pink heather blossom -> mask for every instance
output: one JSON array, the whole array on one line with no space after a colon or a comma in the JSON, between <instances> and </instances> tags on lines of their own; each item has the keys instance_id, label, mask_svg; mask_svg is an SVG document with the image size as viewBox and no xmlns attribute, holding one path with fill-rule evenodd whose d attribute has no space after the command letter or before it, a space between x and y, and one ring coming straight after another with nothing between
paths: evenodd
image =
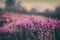
<instances>
[{"instance_id":1,"label":"pink heather blossom","mask_svg":"<svg viewBox=\"0 0 60 40\"><path fill-rule=\"evenodd\" d=\"M25 27L27 29L28 28L30 30L41 30L46 27L45 26L45 25L49 26L47 27L51 29L50 27L52 27L52 29L56 29L54 28L58 26L60 29L60 20L51 19L51 18L46 19L36 18L30 16L20 17L19 16L17 17L11 16L13 17L7 16L5 20L2 21L6 21L9 22L9 24L7 23L8 24L3 26L5 27L0 27L0 33L1 31L4 32L12 32L10 33L15 32L18 30L18 26L16 25L19 25L19 27ZM12 20L12 22L10 22L8 21ZM22 25L24 26L21 26Z\"/></svg>"}]
</instances>

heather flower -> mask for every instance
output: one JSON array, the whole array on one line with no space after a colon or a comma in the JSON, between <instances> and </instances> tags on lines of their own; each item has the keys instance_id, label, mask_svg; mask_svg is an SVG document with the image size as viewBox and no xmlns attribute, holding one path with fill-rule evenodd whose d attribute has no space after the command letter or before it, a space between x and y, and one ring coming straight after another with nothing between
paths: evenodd
<instances>
[{"instance_id":1,"label":"heather flower","mask_svg":"<svg viewBox=\"0 0 60 40\"><path fill-rule=\"evenodd\" d=\"M36 32L37 31L38 38L37 38L38 39L38 38L41 38L43 40L44 37L46 37L50 35L50 33L52 34L52 32L55 28L60 28L60 20L55 20L55 19L47 18L47 19L40 19L40 18L31 17L31 16L24 16L24 17L19 17L19 16L15 18L15 17L9 17L8 15L6 19L7 22L9 22L9 23L3 25L3 27L0 27L0 34L1 32L10 32L10 33L18 32L21 33L21 36L25 31L28 39L28 34L30 37L33 34L34 37L35 37L33 32ZM9 22L11 20L12 22ZM3 20L4 22L5 20ZM23 28L25 28L23 29ZM23 31L23 30L25 30ZM23 33L22 33L23 32ZM32 33L32 34L31 33ZM40 40L40 39L39 40Z\"/></svg>"}]
</instances>

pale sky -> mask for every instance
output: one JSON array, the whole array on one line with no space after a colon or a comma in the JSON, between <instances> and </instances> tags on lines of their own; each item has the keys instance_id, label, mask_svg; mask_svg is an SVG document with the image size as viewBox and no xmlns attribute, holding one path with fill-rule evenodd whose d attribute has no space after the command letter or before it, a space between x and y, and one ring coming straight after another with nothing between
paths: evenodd
<instances>
[{"instance_id":1,"label":"pale sky","mask_svg":"<svg viewBox=\"0 0 60 40\"><path fill-rule=\"evenodd\" d=\"M50 11L54 11L56 6L59 5L60 5L60 1L58 0L16 0L16 2L17 2L21 1L23 5L23 8L24 6L27 10L31 10L32 8L36 8L37 10L44 11L45 9L49 9ZM5 3L0 2L0 7L4 8L5 4ZM0 0L0 1L1 1L2 0Z\"/></svg>"},{"instance_id":2,"label":"pale sky","mask_svg":"<svg viewBox=\"0 0 60 40\"><path fill-rule=\"evenodd\" d=\"M32 6L33 7L41 11L44 11L45 9L49 9L50 11L55 10L55 7L60 4L60 1L58 0L18 0L21 1L23 4L25 8L26 6L26 9L31 10Z\"/></svg>"}]
</instances>

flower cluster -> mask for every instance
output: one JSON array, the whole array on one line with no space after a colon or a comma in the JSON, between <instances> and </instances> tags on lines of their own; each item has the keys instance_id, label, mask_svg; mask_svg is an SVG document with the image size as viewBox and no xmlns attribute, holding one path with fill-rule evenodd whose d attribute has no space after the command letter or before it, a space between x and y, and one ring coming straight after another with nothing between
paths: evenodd
<instances>
[{"instance_id":1,"label":"flower cluster","mask_svg":"<svg viewBox=\"0 0 60 40\"><path fill-rule=\"evenodd\" d=\"M32 39L30 40L41 40L39 39L44 40L50 40L48 39L52 40L55 40L55 34L54 29L56 28L60 28L60 20L49 18L44 18L31 16L16 16L18 17L12 16L6 16L1 20L0 21L1 22L3 22L3 26L1 27L0 28L0 33L6 33L6 32L14 34L15 32L17 33L18 31L21 38L21 40L24 39L25 40L24 38L22 38L24 34L26 35L26 40L28 40ZM4 20L4 18L5 18L5 19ZM16 35L17 34L15 34L15 35ZM52 36L52 34L53 34L53 35ZM31 39L31 37L32 37L32 38ZM54 39L52 39L52 38L53 38Z\"/></svg>"},{"instance_id":2,"label":"flower cluster","mask_svg":"<svg viewBox=\"0 0 60 40\"><path fill-rule=\"evenodd\" d=\"M27 29L32 30L43 30L43 31L51 29L56 29L54 28L59 27L60 29L60 25L58 24L60 24L60 20L57 20L49 18L44 18L44 19L32 17L31 16L29 17L30 16L24 17L15 17L17 18L13 17L8 17L7 15L6 19L7 23L6 25L5 23L3 27L0 27L0 33L1 31L4 32L9 32L7 31L12 32L13 32L19 29L18 28L17 26L19 25L19 27L24 27ZM23 25L24 26L22 26L22 25Z\"/></svg>"}]
</instances>

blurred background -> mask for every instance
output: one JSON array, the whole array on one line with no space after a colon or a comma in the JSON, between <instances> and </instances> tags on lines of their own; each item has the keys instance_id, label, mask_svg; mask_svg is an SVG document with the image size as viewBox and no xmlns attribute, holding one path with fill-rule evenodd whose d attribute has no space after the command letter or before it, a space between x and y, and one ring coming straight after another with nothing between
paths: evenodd
<instances>
[{"instance_id":1,"label":"blurred background","mask_svg":"<svg viewBox=\"0 0 60 40\"><path fill-rule=\"evenodd\" d=\"M60 15L60 11L59 13L60 9L60 1L58 0L0 0L0 9L6 11L11 11L19 13L30 14L42 15L46 16L57 17L59 20ZM1 14L1 13L0 12L0 14Z\"/></svg>"}]
</instances>

